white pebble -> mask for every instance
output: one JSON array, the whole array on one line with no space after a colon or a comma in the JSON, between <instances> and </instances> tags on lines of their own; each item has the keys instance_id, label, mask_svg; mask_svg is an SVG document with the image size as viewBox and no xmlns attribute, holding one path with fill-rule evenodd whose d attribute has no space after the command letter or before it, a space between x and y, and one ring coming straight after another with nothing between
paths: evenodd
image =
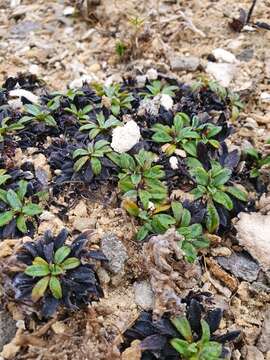
<instances>
[{"instance_id":1,"label":"white pebble","mask_svg":"<svg viewBox=\"0 0 270 360\"><path fill-rule=\"evenodd\" d=\"M172 169L174 170L178 169L178 161L177 157L173 156L172 155L169 159L169 162Z\"/></svg>"},{"instance_id":2,"label":"white pebble","mask_svg":"<svg viewBox=\"0 0 270 360\"><path fill-rule=\"evenodd\" d=\"M115 151L119 153L123 153L129 151L133 146L139 142L141 136L140 132L140 128L134 120L130 120L123 126L119 126L114 129L112 133L112 139L111 146Z\"/></svg>"},{"instance_id":3,"label":"white pebble","mask_svg":"<svg viewBox=\"0 0 270 360\"><path fill-rule=\"evenodd\" d=\"M160 103L166 110L171 110L173 106L173 100L171 96L166 94L162 94L161 96Z\"/></svg>"}]
</instances>

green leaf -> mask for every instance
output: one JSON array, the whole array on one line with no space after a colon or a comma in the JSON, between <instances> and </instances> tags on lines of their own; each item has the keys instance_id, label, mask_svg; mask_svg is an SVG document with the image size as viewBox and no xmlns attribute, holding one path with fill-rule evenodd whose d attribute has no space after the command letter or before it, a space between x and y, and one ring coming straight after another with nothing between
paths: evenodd
<instances>
[{"instance_id":1,"label":"green leaf","mask_svg":"<svg viewBox=\"0 0 270 360\"><path fill-rule=\"evenodd\" d=\"M31 295L33 302L37 302L39 299L43 297L47 289L50 279L50 278L51 277L48 276L44 277L37 282L33 288L32 291Z\"/></svg>"},{"instance_id":2,"label":"green leaf","mask_svg":"<svg viewBox=\"0 0 270 360\"><path fill-rule=\"evenodd\" d=\"M29 216L33 216L41 214L43 210L39 205L31 203L28 204L24 206L23 205L22 211L25 215Z\"/></svg>"},{"instance_id":3,"label":"green leaf","mask_svg":"<svg viewBox=\"0 0 270 360\"><path fill-rule=\"evenodd\" d=\"M16 219L16 225L17 227L22 233L26 233L27 231L27 227L25 218L23 214L20 214Z\"/></svg>"},{"instance_id":4,"label":"green leaf","mask_svg":"<svg viewBox=\"0 0 270 360\"><path fill-rule=\"evenodd\" d=\"M47 265L43 264L38 264L40 265L32 265L27 267L25 271L25 274L29 276L36 277L42 277L47 275L51 272L50 271L48 263Z\"/></svg>"},{"instance_id":5,"label":"green leaf","mask_svg":"<svg viewBox=\"0 0 270 360\"><path fill-rule=\"evenodd\" d=\"M49 286L53 296L57 299L61 299L62 297L62 291L61 284L57 277L53 276L52 275L49 282Z\"/></svg>"},{"instance_id":6,"label":"green leaf","mask_svg":"<svg viewBox=\"0 0 270 360\"><path fill-rule=\"evenodd\" d=\"M57 127L57 123L54 118L50 115L47 115L45 118L45 123L50 126L55 127Z\"/></svg>"},{"instance_id":7,"label":"green leaf","mask_svg":"<svg viewBox=\"0 0 270 360\"><path fill-rule=\"evenodd\" d=\"M75 268L79 266L81 263L79 259L75 257L69 257L71 258L67 258L61 265L64 270L70 270Z\"/></svg>"},{"instance_id":8,"label":"green leaf","mask_svg":"<svg viewBox=\"0 0 270 360\"><path fill-rule=\"evenodd\" d=\"M7 203L7 198L6 197L7 193L8 192L2 189L0 189L0 200L1 200L6 203Z\"/></svg>"},{"instance_id":9,"label":"green leaf","mask_svg":"<svg viewBox=\"0 0 270 360\"><path fill-rule=\"evenodd\" d=\"M196 260L197 256L197 251L195 247L191 243L187 241L183 241L181 247L185 255L187 260L189 263L193 263Z\"/></svg>"},{"instance_id":10,"label":"green leaf","mask_svg":"<svg viewBox=\"0 0 270 360\"><path fill-rule=\"evenodd\" d=\"M238 187L234 186L229 186L227 187L226 187L225 191L229 193L236 198L244 202L246 202L248 199L248 194L245 192L239 189Z\"/></svg>"},{"instance_id":11,"label":"green leaf","mask_svg":"<svg viewBox=\"0 0 270 360\"><path fill-rule=\"evenodd\" d=\"M203 186L199 185L191 191L191 193L194 197L194 201L202 197L206 192L206 188Z\"/></svg>"},{"instance_id":12,"label":"green leaf","mask_svg":"<svg viewBox=\"0 0 270 360\"><path fill-rule=\"evenodd\" d=\"M204 168L200 167L201 168L196 168L193 173L195 177L198 184L202 185L207 186L209 181L209 176L207 172Z\"/></svg>"},{"instance_id":13,"label":"green leaf","mask_svg":"<svg viewBox=\"0 0 270 360\"><path fill-rule=\"evenodd\" d=\"M181 217L182 217L183 207L181 203L179 202L177 202L173 201L171 205L173 213L175 219L177 224L180 223Z\"/></svg>"},{"instance_id":14,"label":"green leaf","mask_svg":"<svg viewBox=\"0 0 270 360\"><path fill-rule=\"evenodd\" d=\"M197 150L196 143L192 141L189 141L185 143L182 143L182 146L185 151L190 155L196 157L197 155Z\"/></svg>"},{"instance_id":15,"label":"green leaf","mask_svg":"<svg viewBox=\"0 0 270 360\"><path fill-rule=\"evenodd\" d=\"M138 193L139 195L140 200L142 203L144 209L148 209L149 199L150 201L151 195L151 194L144 190L139 189Z\"/></svg>"},{"instance_id":16,"label":"green leaf","mask_svg":"<svg viewBox=\"0 0 270 360\"><path fill-rule=\"evenodd\" d=\"M140 228L137 233L136 235L136 239L139 241L141 241L149 234L149 230L147 226L143 225L145 226L140 227Z\"/></svg>"},{"instance_id":17,"label":"green leaf","mask_svg":"<svg viewBox=\"0 0 270 360\"><path fill-rule=\"evenodd\" d=\"M197 351L191 352L189 349L190 346L188 342L184 340L176 338L175 338L171 340L170 339L170 343L173 348L180 354L186 358L184 359L192 359L192 354L196 354Z\"/></svg>"},{"instance_id":18,"label":"green leaf","mask_svg":"<svg viewBox=\"0 0 270 360\"><path fill-rule=\"evenodd\" d=\"M11 211L7 211L4 213L0 214L0 227L2 227L6 225L11 221L12 221L13 217L13 212Z\"/></svg>"},{"instance_id":19,"label":"green leaf","mask_svg":"<svg viewBox=\"0 0 270 360\"><path fill-rule=\"evenodd\" d=\"M73 159L79 156L89 155L88 151L85 149L83 149L79 148L81 149L76 149L73 153Z\"/></svg>"},{"instance_id":20,"label":"green leaf","mask_svg":"<svg viewBox=\"0 0 270 360\"><path fill-rule=\"evenodd\" d=\"M63 270L62 266L55 264L51 264L49 265L50 269L51 275L58 276L56 275L60 275L64 273L64 268Z\"/></svg>"},{"instance_id":21,"label":"green leaf","mask_svg":"<svg viewBox=\"0 0 270 360\"><path fill-rule=\"evenodd\" d=\"M226 168L219 170L218 172L213 175L213 179L211 181L211 185L215 186L216 187L224 184L227 183L231 176L232 172L230 169Z\"/></svg>"},{"instance_id":22,"label":"green leaf","mask_svg":"<svg viewBox=\"0 0 270 360\"><path fill-rule=\"evenodd\" d=\"M7 180L11 178L11 176L6 174L7 175L1 175L0 178L0 185L4 184Z\"/></svg>"},{"instance_id":23,"label":"green leaf","mask_svg":"<svg viewBox=\"0 0 270 360\"><path fill-rule=\"evenodd\" d=\"M115 116L119 115L120 111L120 105L118 104L112 104L111 107L111 111L114 116Z\"/></svg>"},{"instance_id":24,"label":"green leaf","mask_svg":"<svg viewBox=\"0 0 270 360\"><path fill-rule=\"evenodd\" d=\"M182 213L181 226L188 226L191 220L191 215L189 211L190 210L188 210L184 208Z\"/></svg>"},{"instance_id":25,"label":"green leaf","mask_svg":"<svg viewBox=\"0 0 270 360\"><path fill-rule=\"evenodd\" d=\"M210 141L209 139L209 143L215 148L217 149L221 146L220 145L219 141L211 139Z\"/></svg>"},{"instance_id":26,"label":"green leaf","mask_svg":"<svg viewBox=\"0 0 270 360\"><path fill-rule=\"evenodd\" d=\"M193 224L189 226L191 237L191 238L195 239L201 235L203 230L201 224L199 224L195 223L197 224Z\"/></svg>"},{"instance_id":27,"label":"green leaf","mask_svg":"<svg viewBox=\"0 0 270 360\"><path fill-rule=\"evenodd\" d=\"M21 201L23 201L24 198L26 194L27 190L28 182L24 180L20 180L22 181L19 181L19 187L17 191L18 196Z\"/></svg>"},{"instance_id":28,"label":"green leaf","mask_svg":"<svg viewBox=\"0 0 270 360\"><path fill-rule=\"evenodd\" d=\"M230 197L224 192L220 191L216 191L213 195L213 200L218 203L222 205L228 210L232 210L233 208L233 203Z\"/></svg>"},{"instance_id":29,"label":"green leaf","mask_svg":"<svg viewBox=\"0 0 270 360\"><path fill-rule=\"evenodd\" d=\"M208 324L205 320L202 319L201 322L202 333L201 340L204 344L205 343L209 342L211 334L210 332L210 328Z\"/></svg>"},{"instance_id":30,"label":"green leaf","mask_svg":"<svg viewBox=\"0 0 270 360\"><path fill-rule=\"evenodd\" d=\"M213 137L219 133L222 129L222 127L221 126L217 126L210 124L209 124L207 129L207 133L206 135L208 139L212 138Z\"/></svg>"},{"instance_id":31,"label":"green leaf","mask_svg":"<svg viewBox=\"0 0 270 360\"><path fill-rule=\"evenodd\" d=\"M137 217L139 214L139 208L136 203L129 199L127 199L125 198L122 203L123 208L131 215L135 217Z\"/></svg>"},{"instance_id":32,"label":"green leaf","mask_svg":"<svg viewBox=\"0 0 270 360\"><path fill-rule=\"evenodd\" d=\"M153 216L153 219L151 223L153 230L157 233L163 233L168 229L169 229L171 225L175 224L175 220L172 216L165 214L158 214Z\"/></svg>"},{"instance_id":33,"label":"green leaf","mask_svg":"<svg viewBox=\"0 0 270 360\"><path fill-rule=\"evenodd\" d=\"M82 167L84 166L89 159L89 156L83 156L80 158L75 162L73 167L75 172L79 172Z\"/></svg>"},{"instance_id":34,"label":"green leaf","mask_svg":"<svg viewBox=\"0 0 270 360\"><path fill-rule=\"evenodd\" d=\"M37 258L36 256L32 262L33 265L45 265L49 266L48 265L47 261L46 261L42 258L38 256Z\"/></svg>"},{"instance_id":35,"label":"green leaf","mask_svg":"<svg viewBox=\"0 0 270 360\"><path fill-rule=\"evenodd\" d=\"M13 209L20 209L22 206L22 204L18 196L15 192L14 190L10 189L7 192L6 197L9 204Z\"/></svg>"},{"instance_id":36,"label":"green leaf","mask_svg":"<svg viewBox=\"0 0 270 360\"><path fill-rule=\"evenodd\" d=\"M92 172L93 170L94 175L96 175L96 176L100 174L102 169L102 167L101 163L99 159L93 157L90 162L91 162Z\"/></svg>"},{"instance_id":37,"label":"green leaf","mask_svg":"<svg viewBox=\"0 0 270 360\"><path fill-rule=\"evenodd\" d=\"M203 360L221 360L222 349L222 345L221 344L217 342L212 341L210 342L209 342L204 345L202 350L200 354L200 359Z\"/></svg>"},{"instance_id":38,"label":"green leaf","mask_svg":"<svg viewBox=\"0 0 270 360\"><path fill-rule=\"evenodd\" d=\"M185 317L178 317L171 319L171 321L172 323L178 331L187 341L191 343L193 340L192 332L190 324L187 318Z\"/></svg>"},{"instance_id":39,"label":"green leaf","mask_svg":"<svg viewBox=\"0 0 270 360\"><path fill-rule=\"evenodd\" d=\"M219 227L219 216L217 211L215 207L212 203L209 202L207 205L207 211L206 222L206 226L209 232L212 233Z\"/></svg>"},{"instance_id":40,"label":"green leaf","mask_svg":"<svg viewBox=\"0 0 270 360\"><path fill-rule=\"evenodd\" d=\"M67 257L70 253L71 252L71 248L68 246L62 246L55 252L54 257L54 261L56 264L60 264L64 261L63 260L67 258Z\"/></svg>"},{"instance_id":41,"label":"green leaf","mask_svg":"<svg viewBox=\"0 0 270 360\"><path fill-rule=\"evenodd\" d=\"M40 114L41 112L42 111L40 106L31 104L27 104L25 105L24 106L24 110L25 108L26 112L31 114L32 115L36 116Z\"/></svg>"},{"instance_id":42,"label":"green leaf","mask_svg":"<svg viewBox=\"0 0 270 360\"><path fill-rule=\"evenodd\" d=\"M254 158L258 160L259 160L259 154L258 150L254 149L256 148L251 147L249 148L247 148L244 152L248 155L249 155Z\"/></svg>"},{"instance_id":43,"label":"green leaf","mask_svg":"<svg viewBox=\"0 0 270 360\"><path fill-rule=\"evenodd\" d=\"M169 143L174 140L173 139L170 135L165 132L164 132L158 131L160 132L156 132L152 137L152 140L159 143Z\"/></svg>"}]
</instances>

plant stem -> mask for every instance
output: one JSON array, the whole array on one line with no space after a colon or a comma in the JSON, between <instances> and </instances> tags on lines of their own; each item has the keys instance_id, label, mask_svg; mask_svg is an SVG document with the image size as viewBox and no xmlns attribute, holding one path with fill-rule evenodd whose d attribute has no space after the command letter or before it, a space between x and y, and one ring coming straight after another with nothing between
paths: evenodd
<instances>
[{"instance_id":1,"label":"plant stem","mask_svg":"<svg viewBox=\"0 0 270 360\"><path fill-rule=\"evenodd\" d=\"M252 4L250 8L247 16L246 23L249 23L251 17L254 10L255 6L257 2L257 0L253 0Z\"/></svg>"}]
</instances>

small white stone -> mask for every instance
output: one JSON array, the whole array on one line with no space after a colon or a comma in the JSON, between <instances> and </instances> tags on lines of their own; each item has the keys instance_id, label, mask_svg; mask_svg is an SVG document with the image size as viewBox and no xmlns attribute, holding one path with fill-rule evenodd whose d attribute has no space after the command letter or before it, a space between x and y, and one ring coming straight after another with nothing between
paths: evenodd
<instances>
[{"instance_id":1,"label":"small white stone","mask_svg":"<svg viewBox=\"0 0 270 360\"><path fill-rule=\"evenodd\" d=\"M38 103L39 98L36 95L29 91L24 89L14 89L9 92L9 96L15 98L19 98L24 97L28 100L33 103Z\"/></svg>"},{"instance_id":2,"label":"small white stone","mask_svg":"<svg viewBox=\"0 0 270 360\"><path fill-rule=\"evenodd\" d=\"M149 201L148 204L148 209L152 211L156 210L155 209L155 206L153 202Z\"/></svg>"},{"instance_id":3,"label":"small white stone","mask_svg":"<svg viewBox=\"0 0 270 360\"><path fill-rule=\"evenodd\" d=\"M170 165L173 170L179 169L178 168L178 161L177 157L173 156L172 155L169 159Z\"/></svg>"},{"instance_id":4,"label":"small white stone","mask_svg":"<svg viewBox=\"0 0 270 360\"><path fill-rule=\"evenodd\" d=\"M270 102L270 93L266 92L262 92L260 96L260 99L264 102Z\"/></svg>"},{"instance_id":5,"label":"small white stone","mask_svg":"<svg viewBox=\"0 0 270 360\"><path fill-rule=\"evenodd\" d=\"M112 139L111 146L113 150L119 153L123 153L128 151L135 145L139 142L141 136L140 132L140 128L134 120L130 120L123 126L119 126L114 129L112 133Z\"/></svg>"},{"instance_id":6,"label":"small white stone","mask_svg":"<svg viewBox=\"0 0 270 360\"><path fill-rule=\"evenodd\" d=\"M74 14L75 12L75 8L71 6L67 6L63 11L63 15L66 16L70 16Z\"/></svg>"},{"instance_id":7,"label":"small white stone","mask_svg":"<svg viewBox=\"0 0 270 360\"><path fill-rule=\"evenodd\" d=\"M147 79L146 75L138 75L137 77L136 75L136 80L138 87L144 87Z\"/></svg>"},{"instance_id":8,"label":"small white stone","mask_svg":"<svg viewBox=\"0 0 270 360\"><path fill-rule=\"evenodd\" d=\"M146 73L147 78L151 81L156 80L158 77L158 73L155 69L151 68L152 69L149 69Z\"/></svg>"},{"instance_id":9,"label":"small white stone","mask_svg":"<svg viewBox=\"0 0 270 360\"><path fill-rule=\"evenodd\" d=\"M167 110L171 110L173 106L173 100L170 95L164 94L161 95L160 104Z\"/></svg>"},{"instance_id":10,"label":"small white stone","mask_svg":"<svg viewBox=\"0 0 270 360\"><path fill-rule=\"evenodd\" d=\"M237 71L237 67L235 64L225 63L218 63L208 62L206 69L206 72L214 77L222 86L227 87L228 87L231 82L235 76Z\"/></svg>"},{"instance_id":11,"label":"small white stone","mask_svg":"<svg viewBox=\"0 0 270 360\"><path fill-rule=\"evenodd\" d=\"M40 67L38 65L34 64L33 64L29 66L29 71L30 73L35 75L38 76L40 75Z\"/></svg>"},{"instance_id":12,"label":"small white stone","mask_svg":"<svg viewBox=\"0 0 270 360\"><path fill-rule=\"evenodd\" d=\"M235 56L235 55L228 51L221 48L217 48L213 50L212 53L216 59L222 62L230 63L234 63L238 62L238 61Z\"/></svg>"},{"instance_id":13,"label":"small white stone","mask_svg":"<svg viewBox=\"0 0 270 360\"><path fill-rule=\"evenodd\" d=\"M82 76L78 78L73 80L69 85L70 88L73 89L80 88L82 87L84 82L89 83L97 80L91 75L82 75Z\"/></svg>"}]
</instances>

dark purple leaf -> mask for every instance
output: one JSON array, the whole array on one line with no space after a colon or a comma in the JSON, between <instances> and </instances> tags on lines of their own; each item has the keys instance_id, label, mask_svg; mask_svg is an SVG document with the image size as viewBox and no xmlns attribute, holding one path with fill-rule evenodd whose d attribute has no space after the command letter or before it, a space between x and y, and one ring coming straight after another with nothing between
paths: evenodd
<instances>
[{"instance_id":1,"label":"dark purple leaf","mask_svg":"<svg viewBox=\"0 0 270 360\"><path fill-rule=\"evenodd\" d=\"M211 334L215 332L219 327L220 322L222 318L223 313L221 309L219 308L213 310L208 312L205 318L205 320L208 324L209 325Z\"/></svg>"},{"instance_id":2,"label":"dark purple leaf","mask_svg":"<svg viewBox=\"0 0 270 360\"><path fill-rule=\"evenodd\" d=\"M167 341L167 338L164 336L157 334L153 335L152 335L144 339L140 344L140 346L141 350L145 351L146 350L155 350L153 351L161 350L165 345Z\"/></svg>"}]
</instances>

